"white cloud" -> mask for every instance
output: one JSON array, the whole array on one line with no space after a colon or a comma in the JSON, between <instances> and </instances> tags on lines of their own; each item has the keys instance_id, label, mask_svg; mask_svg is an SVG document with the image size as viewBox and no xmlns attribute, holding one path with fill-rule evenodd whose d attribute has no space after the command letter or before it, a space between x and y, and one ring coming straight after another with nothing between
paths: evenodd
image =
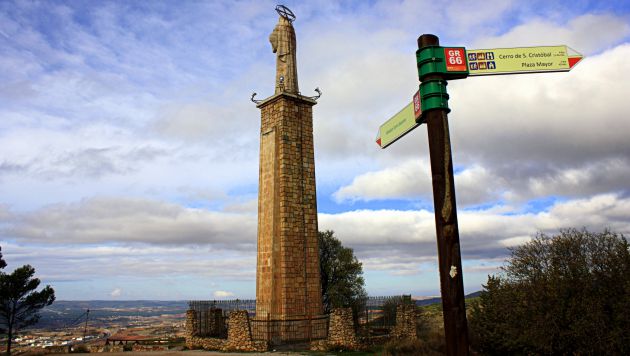
<instances>
[{"instance_id":1,"label":"white cloud","mask_svg":"<svg viewBox=\"0 0 630 356\"><path fill-rule=\"evenodd\" d=\"M484 37L477 39L475 44L476 48L520 47L550 45L567 45L584 54L592 54L609 48L617 44L630 34L630 25L623 17L610 14L586 14L569 20L566 24L560 25L544 19L534 19L510 29L507 33L494 37Z\"/></svg>"},{"instance_id":2,"label":"white cloud","mask_svg":"<svg viewBox=\"0 0 630 356\"><path fill-rule=\"evenodd\" d=\"M426 197L431 191L431 177L428 162L417 160L408 160L397 166L377 171L369 172L355 177L349 185L340 187L334 194L334 198L339 202L347 200L354 201L359 200L394 199L412 199L421 196Z\"/></svg>"},{"instance_id":3,"label":"white cloud","mask_svg":"<svg viewBox=\"0 0 630 356\"><path fill-rule=\"evenodd\" d=\"M624 190L628 188L627 182L627 178L630 174L630 160L623 158L611 158L593 162L589 162L585 166L573 168L561 169L551 172L547 175L543 176L533 177L529 180L528 189L536 196L556 195L573 196L596 194L603 192Z\"/></svg>"},{"instance_id":4,"label":"white cloud","mask_svg":"<svg viewBox=\"0 0 630 356\"><path fill-rule=\"evenodd\" d=\"M8 221L12 216L9 207L3 204L0 204L0 222Z\"/></svg>"},{"instance_id":5,"label":"white cloud","mask_svg":"<svg viewBox=\"0 0 630 356\"><path fill-rule=\"evenodd\" d=\"M630 121L621 119L625 112L630 112L630 102L622 97L630 88L624 78L630 71L626 57L630 56L630 45L624 44L598 55L587 57L571 73L474 78L453 82L449 87L452 111L449 119L455 167L460 167L455 178L458 202L463 205L489 203L499 200L522 202L549 195L575 197L628 190L627 177L630 172L630 143L626 134L630 129ZM382 163L355 176L350 183L339 188L333 195L337 202L388 199L426 199L431 196L430 171L427 160L427 147L423 146L414 153L421 158L410 159L404 153L401 158L383 151L374 153L376 158L383 158ZM415 137L406 137L384 151L400 144L407 150ZM425 132L425 127L421 126L415 130Z\"/></svg>"},{"instance_id":6,"label":"white cloud","mask_svg":"<svg viewBox=\"0 0 630 356\"><path fill-rule=\"evenodd\" d=\"M218 291L213 292L213 296L216 298L219 298L221 299L233 297L236 295L233 292L217 290Z\"/></svg>"},{"instance_id":7,"label":"white cloud","mask_svg":"<svg viewBox=\"0 0 630 356\"><path fill-rule=\"evenodd\" d=\"M234 130L236 127L233 121L226 118L238 118L237 112L240 111L237 107L213 107L205 103L194 103L192 104L181 104L176 107L168 107L164 109L163 115L155 124L157 130L161 133L190 140L190 139L207 141L210 140L216 143L223 141L228 130Z\"/></svg>"},{"instance_id":8,"label":"white cloud","mask_svg":"<svg viewBox=\"0 0 630 356\"><path fill-rule=\"evenodd\" d=\"M256 90L262 98L273 91L274 59L267 38L277 18L271 2L210 2L140 6L124 3L99 4L87 12L73 5L50 3L0 3L0 81L0 145L4 151L0 164L0 235L10 263L34 263L45 278L60 281L74 279L67 271L77 271L76 280L97 280L102 273L132 280L134 274L158 281L163 275L180 281L192 276L210 281L234 280L251 282L255 273L256 195L260 114L248 98ZM460 231L464 259L480 258L464 268L481 271L497 268L489 259L505 255L505 247L520 243L539 230L549 231L568 226L608 227L627 232L630 122L623 119L629 110L630 75L627 14L585 10L585 6L530 4L495 0L474 4L415 1L295 4L300 86L306 96L318 85L324 93L314 111L318 182L335 195L337 214L320 214L320 228L333 228L344 241L355 248L369 270L408 275L419 273L436 258L432 212L378 209L379 200L406 199L408 204L432 200L425 127L419 128L386 150L379 150L373 141L378 126L410 100L417 87L415 41L420 32L439 33L442 44L486 47L567 44L588 56L569 73L468 79L449 83L451 131L459 206L484 206L476 210L460 210ZM550 207L523 212L522 204L551 196L562 198ZM114 281L99 293L106 295L115 287L133 293L127 286ZM237 294L239 287L229 284L216 284ZM350 212L352 204L374 207ZM506 205L486 207L500 200Z\"/></svg>"},{"instance_id":9,"label":"white cloud","mask_svg":"<svg viewBox=\"0 0 630 356\"><path fill-rule=\"evenodd\" d=\"M472 31L479 33L488 32L490 29L496 31L496 23L500 21L505 12L514 6L514 1L508 0L492 0L481 2L453 2L446 5L446 15L449 21L449 25L446 29L449 34L458 35L463 32L464 33Z\"/></svg>"},{"instance_id":10,"label":"white cloud","mask_svg":"<svg viewBox=\"0 0 630 356\"><path fill-rule=\"evenodd\" d=\"M532 239L532 236L517 236L515 237L509 238L501 240L498 240L500 244L506 247L512 247L524 244L528 242Z\"/></svg>"},{"instance_id":11,"label":"white cloud","mask_svg":"<svg viewBox=\"0 0 630 356\"><path fill-rule=\"evenodd\" d=\"M594 163L601 160L627 157L630 152L630 145L625 134L630 128L628 121L619 119L630 107L623 93L629 90L630 66L625 59L630 53L630 45L623 44L601 54L587 57L569 73L556 73L473 78L452 83L450 90L452 111L449 117L455 164L468 162L486 163L519 174L526 168L531 171L568 168Z\"/></svg>"},{"instance_id":12,"label":"white cloud","mask_svg":"<svg viewBox=\"0 0 630 356\"><path fill-rule=\"evenodd\" d=\"M248 199L250 200L241 201L229 204L225 206L224 211L230 213L257 214L258 210L258 199Z\"/></svg>"},{"instance_id":13,"label":"white cloud","mask_svg":"<svg viewBox=\"0 0 630 356\"><path fill-rule=\"evenodd\" d=\"M337 236L341 238L343 242L352 245L385 245L389 243L395 244L433 241L431 231L434 230L433 214L425 210L417 211L379 210L358 210L335 214L319 214L319 230L334 230Z\"/></svg>"},{"instance_id":14,"label":"white cloud","mask_svg":"<svg viewBox=\"0 0 630 356\"><path fill-rule=\"evenodd\" d=\"M458 215L460 240L462 248L462 256L469 259L494 258L507 255L506 247L522 243L540 231L553 234L561 229L575 227L585 227L595 231L607 228L626 234L630 233L630 224L625 217L630 213L630 198L613 194L605 194L586 198L570 200L555 203L548 210L536 212L524 212L513 210L503 211L494 208L471 210L459 210ZM336 235L345 244L354 247L360 257L375 259L387 257L389 264L394 264L401 259L415 256L419 259L435 257L435 236L434 213L425 210L413 211L381 210L362 210L333 214L319 214L319 230L334 230Z\"/></svg>"},{"instance_id":15,"label":"white cloud","mask_svg":"<svg viewBox=\"0 0 630 356\"><path fill-rule=\"evenodd\" d=\"M38 277L47 283L53 283L61 281L95 281L106 278L137 279L148 281L162 278L187 279L192 277L201 280L251 281L255 279L255 267L256 263L255 246L240 251L229 248L213 247L202 248L188 245L170 246L142 244L137 243L88 245L72 244L73 245L57 244L53 246L39 245L28 245L12 243L2 243L3 256L11 269L28 263L36 267ZM70 275L67 271L74 271Z\"/></svg>"},{"instance_id":16,"label":"white cloud","mask_svg":"<svg viewBox=\"0 0 630 356\"><path fill-rule=\"evenodd\" d=\"M122 289L118 288L115 288L115 289L111 291L110 296L114 298L117 298L121 296L122 294Z\"/></svg>"},{"instance_id":17,"label":"white cloud","mask_svg":"<svg viewBox=\"0 0 630 356\"><path fill-rule=\"evenodd\" d=\"M358 176L348 185L340 187L333 195L337 202L364 200L363 201L395 199L412 200L419 199L429 201L432 195L432 181L429 162L422 160L408 160L399 165L378 171L368 172ZM455 174L456 187L458 202L463 206L493 201L502 197L508 186L502 177L493 176L487 169L478 165L474 165Z\"/></svg>"},{"instance_id":18,"label":"white cloud","mask_svg":"<svg viewBox=\"0 0 630 356\"><path fill-rule=\"evenodd\" d=\"M251 214L225 214L199 211L163 203L109 199L98 199L73 205L48 208L28 216L12 213L7 215L3 239L16 239L20 242L38 243L39 248L31 249L12 244L2 247L8 261L16 265L36 260L38 269L43 266L43 276L48 279L62 279L68 269L81 271L75 278L96 278L99 274L108 273L124 276L208 275L217 278L228 276L237 280L253 280L255 273L255 216ZM501 211L501 209L461 210L458 215L462 256L466 259L490 259L507 255L506 247L523 243L540 231L552 233L564 228L584 226L592 230L610 229L627 234L630 230L627 217L630 212L630 199L612 193L586 198L557 202L546 211L538 212ZM332 229L345 245L353 247L367 270L381 270L407 275L420 272L418 264L435 261L435 237L434 214L428 211L360 210L334 214L319 214L319 230ZM207 251L200 250L196 246L209 246ZM52 241L59 245L43 247ZM67 249L67 244L72 244L75 248ZM93 247L95 243L106 245Z\"/></svg>"},{"instance_id":19,"label":"white cloud","mask_svg":"<svg viewBox=\"0 0 630 356\"><path fill-rule=\"evenodd\" d=\"M109 176L124 175L136 172L150 164L173 155L177 146L149 139L140 139L129 130L114 126L96 124L71 130L61 130L41 128L19 128L11 130L10 134L0 135L0 139L6 146L6 155L2 164L20 167L20 176L24 175L45 181L75 179L98 179ZM0 179L13 172L6 172Z\"/></svg>"},{"instance_id":20,"label":"white cloud","mask_svg":"<svg viewBox=\"0 0 630 356\"><path fill-rule=\"evenodd\" d=\"M170 203L141 199L115 198L95 198L71 204L60 204L49 206L32 213L15 214L15 219L2 230L3 236L24 241L43 243L57 243L72 244L117 242L124 243L178 244L230 244L236 246L243 244L256 244L256 217L252 214L242 214L226 213L183 207Z\"/></svg>"}]
</instances>

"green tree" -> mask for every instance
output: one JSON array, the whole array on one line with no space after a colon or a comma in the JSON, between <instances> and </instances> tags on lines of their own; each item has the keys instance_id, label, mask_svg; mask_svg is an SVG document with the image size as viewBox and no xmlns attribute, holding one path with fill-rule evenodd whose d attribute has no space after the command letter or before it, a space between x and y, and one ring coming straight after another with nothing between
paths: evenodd
<instances>
[{"instance_id":1,"label":"green tree","mask_svg":"<svg viewBox=\"0 0 630 356\"><path fill-rule=\"evenodd\" d=\"M9 274L0 271L0 327L7 335L7 355L10 355L13 335L21 329L37 323L40 317L38 311L44 307L52 304L55 301L54 290L48 285L39 292L35 291L38 287L40 283L39 279L33 277L35 273L35 269L30 265L26 265L16 269ZM6 266L0 255L0 261Z\"/></svg>"},{"instance_id":2,"label":"green tree","mask_svg":"<svg viewBox=\"0 0 630 356\"><path fill-rule=\"evenodd\" d=\"M7 265L5 261L3 260L1 250L1 246L0 249L0 269L4 269L6 266Z\"/></svg>"},{"instance_id":3,"label":"green tree","mask_svg":"<svg viewBox=\"0 0 630 356\"><path fill-rule=\"evenodd\" d=\"M330 230L318 233L319 241L319 250L323 305L326 313L330 312L332 308L343 307L352 307L355 317L368 296L364 288L364 281L362 268L362 264L356 258L352 249L343 246L340 240L334 236L334 232Z\"/></svg>"},{"instance_id":4,"label":"green tree","mask_svg":"<svg viewBox=\"0 0 630 356\"><path fill-rule=\"evenodd\" d=\"M630 254L629 245L624 236L608 231L593 233L583 230L569 229L551 237L540 233L531 241L521 246L511 249L511 256L499 275L490 276L477 302L472 305L471 320L471 330L473 343L476 349L486 354L630 354Z\"/></svg>"}]
</instances>

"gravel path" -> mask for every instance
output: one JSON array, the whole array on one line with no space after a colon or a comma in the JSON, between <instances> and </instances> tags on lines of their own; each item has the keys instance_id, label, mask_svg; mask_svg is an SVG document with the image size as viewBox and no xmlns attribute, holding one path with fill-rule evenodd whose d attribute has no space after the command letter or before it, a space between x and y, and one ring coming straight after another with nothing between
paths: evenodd
<instances>
[{"instance_id":1,"label":"gravel path","mask_svg":"<svg viewBox=\"0 0 630 356\"><path fill-rule=\"evenodd\" d=\"M294 352L271 352L253 353L251 352L235 353L195 350L190 350L188 351L159 351L137 352L130 351L128 352L112 352L104 353L108 356L241 356L246 355L255 356L259 356L263 355L268 356L280 356L287 355L291 356L306 355L306 353ZM83 354L77 354L78 356Z\"/></svg>"}]
</instances>

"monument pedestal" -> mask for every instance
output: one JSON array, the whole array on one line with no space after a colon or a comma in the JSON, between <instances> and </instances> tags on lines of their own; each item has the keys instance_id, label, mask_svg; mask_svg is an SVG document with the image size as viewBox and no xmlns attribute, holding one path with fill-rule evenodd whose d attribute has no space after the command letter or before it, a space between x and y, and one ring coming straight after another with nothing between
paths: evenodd
<instances>
[{"instance_id":1,"label":"monument pedestal","mask_svg":"<svg viewBox=\"0 0 630 356\"><path fill-rule=\"evenodd\" d=\"M257 296L256 314L258 318L270 318L274 320L303 319L323 315L319 263L317 213L312 124L312 106L317 103L309 98L287 93L279 93L258 104L262 114L260 156L258 227Z\"/></svg>"}]
</instances>

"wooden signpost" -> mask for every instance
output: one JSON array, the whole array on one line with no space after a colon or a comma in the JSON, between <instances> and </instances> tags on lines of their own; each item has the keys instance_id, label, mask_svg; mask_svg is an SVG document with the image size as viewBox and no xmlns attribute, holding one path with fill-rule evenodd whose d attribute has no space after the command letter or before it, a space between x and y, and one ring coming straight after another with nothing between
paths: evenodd
<instances>
[{"instance_id":1,"label":"wooden signpost","mask_svg":"<svg viewBox=\"0 0 630 356\"><path fill-rule=\"evenodd\" d=\"M438 36L427 34L418 37L418 50L416 54L420 84L419 92L414 95L414 100L380 127L376 142L383 149L426 121L428 136L432 179L441 291L447 355L469 355L468 332L465 303L454 182L452 157L447 115L450 111L448 106L447 81L472 76L569 71L584 57L576 52L572 54L567 46L554 46L467 50L463 47L440 47Z\"/></svg>"}]
</instances>

